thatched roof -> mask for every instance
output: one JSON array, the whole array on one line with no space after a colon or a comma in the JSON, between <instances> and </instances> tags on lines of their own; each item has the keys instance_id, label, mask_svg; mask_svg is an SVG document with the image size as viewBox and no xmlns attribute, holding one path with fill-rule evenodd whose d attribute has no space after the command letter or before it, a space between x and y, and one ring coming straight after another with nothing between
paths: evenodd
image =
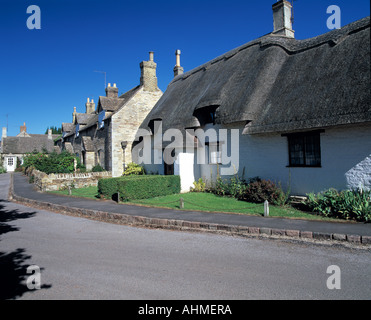
<instances>
[{"instance_id":1,"label":"thatched roof","mask_svg":"<svg viewBox=\"0 0 371 320\"><path fill-rule=\"evenodd\" d=\"M52 135L52 139L48 139L48 135L42 134L29 134L29 136L22 137L24 136L7 137L3 138L2 143L2 154L23 154L30 153L34 151L42 152L45 148L48 152L52 152L54 149L54 139L58 138L61 135Z\"/></svg>"},{"instance_id":2,"label":"thatched roof","mask_svg":"<svg viewBox=\"0 0 371 320\"><path fill-rule=\"evenodd\" d=\"M142 124L142 128L147 128L151 120L162 119L163 129L196 127L200 124L194 114L195 110L209 106L218 106L216 113L216 123L227 124L243 121L245 125L244 133L252 134L256 133L283 132L371 121L370 94L370 18L367 17L344 27L307 40L298 40L269 34L233 50L173 79L166 91Z\"/></svg>"}]
</instances>

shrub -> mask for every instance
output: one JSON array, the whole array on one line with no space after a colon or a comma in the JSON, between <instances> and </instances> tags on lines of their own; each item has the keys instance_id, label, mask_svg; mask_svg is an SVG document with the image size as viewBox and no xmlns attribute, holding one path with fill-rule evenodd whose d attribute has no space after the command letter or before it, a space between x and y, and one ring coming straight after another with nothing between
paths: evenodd
<instances>
[{"instance_id":1,"label":"shrub","mask_svg":"<svg viewBox=\"0 0 371 320\"><path fill-rule=\"evenodd\" d=\"M202 178L199 178L198 181L193 182L194 187L191 187L190 191L193 192L204 192L205 190L206 183L204 182L203 182Z\"/></svg>"},{"instance_id":2,"label":"shrub","mask_svg":"<svg viewBox=\"0 0 371 320\"><path fill-rule=\"evenodd\" d=\"M138 199L144 199L173 194L180 193L180 176L147 175L133 175L131 176L126 176L115 178L100 179L98 182L98 191L101 197L111 199L114 194L119 193L121 201L126 201Z\"/></svg>"},{"instance_id":3,"label":"shrub","mask_svg":"<svg viewBox=\"0 0 371 320\"><path fill-rule=\"evenodd\" d=\"M123 174L124 176L133 175L144 175L145 173L144 168L141 166L133 162L128 164Z\"/></svg>"},{"instance_id":4,"label":"shrub","mask_svg":"<svg viewBox=\"0 0 371 320\"><path fill-rule=\"evenodd\" d=\"M25 156L23 166L26 169L32 167L47 174L54 173L72 173L74 170L74 159L77 159L77 168L83 172L84 168L79 159L73 155L65 151L59 154L55 152L50 154L40 153L32 153Z\"/></svg>"},{"instance_id":5,"label":"shrub","mask_svg":"<svg viewBox=\"0 0 371 320\"><path fill-rule=\"evenodd\" d=\"M98 194L99 194L101 198L111 199L114 194L118 192L118 178L104 178L98 180Z\"/></svg>"},{"instance_id":6,"label":"shrub","mask_svg":"<svg viewBox=\"0 0 371 320\"><path fill-rule=\"evenodd\" d=\"M371 191L353 190L338 191L332 188L317 194L311 193L307 195L307 199L304 203L307 208L312 211L328 217L335 217L343 219L352 219L358 221L371 222L371 204L370 200L371 196Z\"/></svg>"},{"instance_id":7,"label":"shrub","mask_svg":"<svg viewBox=\"0 0 371 320\"><path fill-rule=\"evenodd\" d=\"M273 182L269 180L264 180L257 177L250 180L240 199L245 201L257 203L261 203L266 200L273 204L279 205L283 205L286 201L287 197L280 186L278 186Z\"/></svg>"},{"instance_id":8,"label":"shrub","mask_svg":"<svg viewBox=\"0 0 371 320\"><path fill-rule=\"evenodd\" d=\"M241 179L236 175L232 177L232 178L223 180L221 177L218 177L216 181L214 186L210 189L211 192L218 195L225 196L225 195L230 196L237 198L241 198L245 191L247 186L245 181Z\"/></svg>"},{"instance_id":9,"label":"shrub","mask_svg":"<svg viewBox=\"0 0 371 320\"><path fill-rule=\"evenodd\" d=\"M92 172L101 172L105 171L103 167L100 165L99 164L95 165L92 169Z\"/></svg>"}]
</instances>

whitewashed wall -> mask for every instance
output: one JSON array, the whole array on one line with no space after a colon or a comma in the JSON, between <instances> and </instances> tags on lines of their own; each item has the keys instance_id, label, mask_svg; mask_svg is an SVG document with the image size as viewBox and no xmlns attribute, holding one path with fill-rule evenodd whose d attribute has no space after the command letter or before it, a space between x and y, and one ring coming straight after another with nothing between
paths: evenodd
<instances>
[{"instance_id":1,"label":"whitewashed wall","mask_svg":"<svg viewBox=\"0 0 371 320\"><path fill-rule=\"evenodd\" d=\"M280 135L267 135L261 136L257 135L249 136L245 135L240 137L240 174L243 167L245 167L245 172L247 177L261 176L261 178L270 179L277 182L281 182L282 187L286 188L290 187L291 193L297 195L304 195L310 192L319 192L329 188L335 188L339 190L356 188L360 187L367 188L371 188L371 125L366 126L354 126L340 127L336 129L326 129L324 133L321 133L321 168L288 168L288 147L287 138Z\"/></svg>"},{"instance_id":2,"label":"whitewashed wall","mask_svg":"<svg viewBox=\"0 0 371 320\"><path fill-rule=\"evenodd\" d=\"M238 175L246 179L258 176L264 179L269 179L281 185L285 191L289 189L292 195L304 195L310 192L320 192L329 188L335 188L339 190L356 188L360 187L370 189L371 185L371 124L361 126L346 126L333 129L326 129L321 135L321 168L299 167L288 167L289 162L287 137L283 137L279 134L255 135L241 135L242 130L241 126L229 126L223 128L234 129L238 128L240 132L239 139L239 149L231 151L239 153L237 162L229 165L238 170ZM192 153L187 154L177 152L178 160L174 167L175 173L181 176L182 191L188 191L195 181L200 177L209 182L217 178L217 166L208 164L202 165L197 165L197 157ZM163 164L161 165L146 165L146 169L153 172L163 173ZM228 145L228 154L231 155L230 145L232 144L228 135L228 141L223 146ZM219 171L224 166L219 166Z\"/></svg>"}]
</instances>

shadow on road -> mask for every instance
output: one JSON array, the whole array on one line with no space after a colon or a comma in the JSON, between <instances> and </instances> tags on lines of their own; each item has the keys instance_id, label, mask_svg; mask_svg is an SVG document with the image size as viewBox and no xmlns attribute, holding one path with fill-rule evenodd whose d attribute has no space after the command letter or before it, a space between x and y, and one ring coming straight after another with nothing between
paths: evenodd
<instances>
[{"instance_id":1,"label":"shadow on road","mask_svg":"<svg viewBox=\"0 0 371 320\"><path fill-rule=\"evenodd\" d=\"M27 272L27 268L31 265L26 262L32 257L26 254L25 249L19 248L11 252L0 252L0 300L9 299L16 299L22 296L25 292L29 292L26 282L27 278L33 274ZM6 210L4 204L8 201L0 200L0 236L5 233L19 231L19 228L14 226L9 223L18 219L25 219L35 216L36 212L18 212L18 210ZM41 285L41 289L46 289L51 287L51 285Z\"/></svg>"}]
</instances>

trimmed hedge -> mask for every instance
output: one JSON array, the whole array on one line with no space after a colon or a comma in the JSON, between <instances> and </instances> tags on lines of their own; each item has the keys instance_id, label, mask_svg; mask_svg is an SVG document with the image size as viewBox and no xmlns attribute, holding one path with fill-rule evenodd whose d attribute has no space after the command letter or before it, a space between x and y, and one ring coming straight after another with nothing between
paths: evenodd
<instances>
[{"instance_id":1,"label":"trimmed hedge","mask_svg":"<svg viewBox=\"0 0 371 320\"><path fill-rule=\"evenodd\" d=\"M130 176L126 176L115 178L100 179L98 182L98 192L101 198L112 199L113 195L120 193L120 201L125 201L150 198L167 195L180 193L180 176L148 175L132 175Z\"/></svg>"}]
</instances>

